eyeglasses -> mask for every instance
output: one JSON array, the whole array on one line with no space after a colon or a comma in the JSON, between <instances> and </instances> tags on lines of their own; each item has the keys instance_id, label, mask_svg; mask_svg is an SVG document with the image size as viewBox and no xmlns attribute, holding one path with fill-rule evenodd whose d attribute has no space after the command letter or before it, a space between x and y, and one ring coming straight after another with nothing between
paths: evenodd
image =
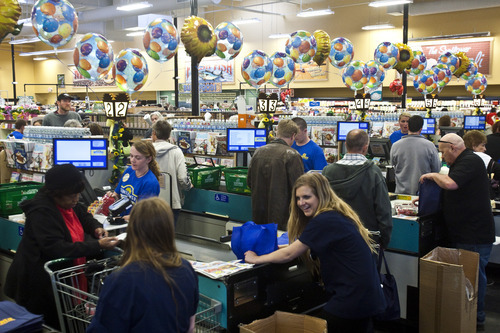
<instances>
[{"instance_id":1,"label":"eyeglasses","mask_svg":"<svg viewBox=\"0 0 500 333\"><path fill-rule=\"evenodd\" d=\"M452 142L440 140L437 141L440 143L446 143L454 145L456 145Z\"/></svg>"}]
</instances>

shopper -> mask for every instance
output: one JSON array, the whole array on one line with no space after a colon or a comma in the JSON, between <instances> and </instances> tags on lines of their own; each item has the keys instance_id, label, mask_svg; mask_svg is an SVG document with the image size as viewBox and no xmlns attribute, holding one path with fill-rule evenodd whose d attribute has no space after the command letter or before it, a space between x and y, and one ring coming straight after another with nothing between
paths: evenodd
<instances>
[{"instance_id":1,"label":"shopper","mask_svg":"<svg viewBox=\"0 0 500 333\"><path fill-rule=\"evenodd\" d=\"M66 121L63 126L65 127L82 128L82 123L75 119L70 119Z\"/></svg>"},{"instance_id":2,"label":"shopper","mask_svg":"<svg viewBox=\"0 0 500 333\"><path fill-rule=\"evenodd\" d=\"M351 131L347 134L345 143L347 152L343 159L324 168L322 174L329 180L330 185L337 195L350 205L358 215L365 228L371 231L380 231L380 237L373 237L383 248L387 248L390 241L392 230L392 210L387 187L384 177L379 167L365 157L368 149L369 141L368 134L362 130L356 129Z\"/></svg>"},{"instance_id":3,"label":"shopper","mask_svg":"<svg viewBox=\"0 0 500 333\"><path fill-rule=\"evenodd\" d=\"M285 119L278 122L277 134L277 138L272 141L268 144L257 149L251 159L248 171L247 183L252 191L252 211L253 221L257 224L277 223L280 230L286 230L287 223L289 215L289 203L292 196L292 191L293 185L299 176L304 173L302 159L296 150L290 147L293 143L298 131L298 126L290 119Z\"/></svg>"},{"instance_id":4,"label":"shopper","mask_svg":"<svg viewBox=\"0 0 500 333\"><path fill-rule=\"evenodd\" d=\"M413 195L417 194L420 176L426 173L435 172L439 172L441 168L441 163L437 149L431 141L420 135L424 122L421 116L415 115L410 118L408 122L408 135L404 137L393 145L391 149L390 156L391 162L394 167L396 183L396 193Z\"/></svg>"},{"instance_id":5,"label":"shopper","mask_svg":"<svg viewBox=\"0 0 500 333\"><path fill-rule=\"evenodd\" d=\"M86 127L90 129L91 135L96 136L104 136L104 132L102 127L97 123L93 122L89 122Z\"/></svg>"},{"instance_id":6,"label":"shopper","mask_svg":"<svg viewBox=\"0 0 500 333\"><path fill-rule=\"evenodd\" d=\"M23 137L24 129L27 124L26 120L22 119L18 119L15 123L15 131L11 132L8 136L9 138L22 139L23 139Z\"/></svg>"},{"instance_id":7,"label":"shopper","mask_svg":"<svg viewBox=\"0 0 500 333\"><path fill-rule=\"evenodd\" d=\"M296 117L291 119L296 123L299 128L299 133L295 136L295 140L291 147L296 150L301 155L304 166L304 172L308 172L310 170L322 170L327 164L325 156L323 150L315 142L310 139L308 135L307 124L304 118Z\"/></svg>"},{"instance_id":8,"label":"shopper","mask_svg":"<svg viewBox=\"0 0 500 333\"><path fill-rule=\"evenodd\" d=\"M487 138L487 142L485 147L486 149L486 153L492 157L495 162L500 162L500 121L498 121L493 124L492 129L492 134L488 135Z\"/></svg>"},{"instance_id":9,"label":"shopper","mask_svg":"<svg viewBox=\"0 0 500 333\"><path fill-rule=\"evenodd\" d=\"M152 137L152 130L153 132L152 126L159 120L164 120L163 115L162 117L161 113L156 111L156 112L151 113L150 117L151 127L145 132L144 137L146 139L148 139Z\"/></svg>"},{"instance_id":10,"label":"shopper","mask_svg":"<svg viewBox=\"0 0 500 333\"><path fill-rule=\"evenodd\" d=\"M152 143L147 141L140 141L133 144L130 151L130 158L131 166L125 170L120 181L114 191L107 192L118 200L123 196L128 198L133 205L140 200L154 196L159 196L160 188L159 182L160 174L159 166L156 160L156 152ZM131 209L129 208L123 214L126 221Z\"/></svg>"},{"instance_id":11,"label":"shopper","mask_svg":"<svg viewBox=\"0 0 500 333\"><path fill-rule=\"evenodd\" d=\"M26 215L26 220L23 236L8 272L5 287L5 294L34 314L43 314L46 324L55 328L59 327L58 317L49 275L44 269L44 265L47 261L65 257L75 257L74 265L81 264L86 261L85 257L99 255L102 249L113 249L118 240L114 237L109 237L102 225L89 214L84 206L78 203L80 194L84 189L84 182L81 173L71 164L64 164L55 166L48 170L45 177L45 184L32 199L22 202L20 206Z\"/></svg>"},{"instance_id":12,"label":"shopper","mask_svg":"<svg viewBox=\"0 0 500 333\"><path fill-rule=\"evenodd\" d=\"M399 140L404 136L408 134L408 122L411 116L412 115L407 112L402 112L399 116L399 124L400 130L393 132L389 137L392 144L393 144Z\"/></svg>"},{"instance_id":13,"label":"shopper","mask_svg":"<svg viewBox=\"0 0 500 333\"><path fill-rule=\"evenodd\" d=\"M57 98L56 104L59 109L54 112L50 113L44 116L42 126L56 126L63 127L67 120L72 119L78 120L81 124L81 119L77 112L71 111L71 105L72 97L66 93L61 93Z\"/></svg>"},{"instance_id":14,"label":"shopper","mask_svg":"<svg viewBox=\"0 0 500 333\"><path fill-rule=\"evenodd\" d=\"M182 151L179 147L168 142L172 128L168 122L163 120L159 120L153 124L153 130L152 135L153 145L156 151L157 159L161 172L166 172L172 176L170 184L172 191L171 201L175 224L176 224L182 205L184 197L184 192L190 189L192 185L189 177L187 171L185 158Z\"/></svg>"},{"instance_id":15,"label":"shopper","mask_svg":"<svg viewBox=\"0 0 500 333\"><path fill-rule=\"evenodd\" d=\"M464 146L464 140L456 134L451 133L442 137L439 143L439 149L450 168L448 175L436 173L428 173L421 176L420 181L431 180L435 182L444 189L443 202L443 213L446 229L446 234L449 246L472 251L479 253L478 295L477 308L477 321L478 329L484 329L485 318L484 303L486 288L486 275L485 270L492 248L492 244L495 240L495 227L490 203L489 190L490 185L482 159Z\"/></svg>"},{"instance_id":16,"label":"shopper","mask_svg":"<svg viewBox=\"0 0 500 333\"><path fill-rule=\"evenodd\" d=\"M258 256L252 251L245 252L245 262L257 264L288 262L300 256L304 260L311 261L310 253L319 259L321 277L326 291L331 296L320 315L328 321L328 332L371 332L371 317L384 311L386 306L385 299L382 291L378 272L373 254L376 250L367 230L362 224L358 216L347 203L338 197L330 187L327 179L319 173L308 173L299 177L293 188L294 196L290 202L291 213L288 223L290 245L266 255Z\"/></svg>"},{"instance_id":17,"label":"shopper","mask_svg":"<svg viewBox=\"0 0 500 333\"><path fill-rule=\"evenodd\" d=\"M95 315L87 330L88 333L96 332L193 332L197 307L199 299L198 280L196 274L188 261L182 258L176 247L173 217L172 211L165 201L159 198L150 198L137 203L132 210L127 230L127 235L120 269L107 277L100 295Z\"/></svg>"}]
</instances>

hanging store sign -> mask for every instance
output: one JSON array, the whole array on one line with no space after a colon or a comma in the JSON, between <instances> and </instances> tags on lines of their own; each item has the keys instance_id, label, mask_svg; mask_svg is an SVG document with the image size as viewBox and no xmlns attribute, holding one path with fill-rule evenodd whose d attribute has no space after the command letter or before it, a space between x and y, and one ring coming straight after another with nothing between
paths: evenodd
<instances>
[{"instance_id":1,"label":"hanging store sign","mask_svg":"<svg viewBox=\"0 0 500 333\"><path fill-rule=\"evenodd\" d=\"M127 94L121 93L117 95L113 94L106 93L103 98L103 102L104 108L105 113L108 118L125 118L127 114L129 101Z\"/></svg>"},{"instance_id":2,"label":"hanging store sign","mask_svg":"<svg viewBox=\"0 0 500 333\"><path fill-rule=\"evenodd\" d=\"M269 94L263 93L259 93L259 95L257 101L257 111L259 112L270 113L274 113L276 110L278 102L278 95L275 93Z\"/></svg>"},{"instance_id":3,"label":"hanging store sign","mask_svg":"<svg viewBox=\"0 0 500 333\"><path fill-rule=\"evenodd\" d=\"M222 91L222 83L220 82L200 82L198 86L199 86L199 92L202 93L221 93ZM179 93L191 93L192 91L192 85L190 84L179 84Z\"/></svg>"},{"instance_id":4,"label":"hanging store sign","mask_svg":"<svg viewBox=\"0 0 500 333\"><path fill-rule=\"evenodd\" d=\"M218 57L212 57L208 58L203 58L198 67L198 74L200 82L211 82L234 83L234 59L229 61L223 60ZM188 57L189 61L186 62L186 71L185 82L190 84L191 80L191 66L190 57Z\"/></svg>"},{"instance_id":5,"label":"hanging store sign","mask_svg":"<svg viewBox=\"0 0 500 333\"><path fill-rule=\"evenodd\" d=\"M415 42L410 44L410 47L421 48L427 59L429 68L436 64L440 56L445 53L448 52L454 53L463 52L477 63L479 68L479 72L486 75L490 74L491 47L492 43L491 39L470 39L466 41L460 40L455 41L451 40L428 42L423 42L419 43Z\"/></svg>"},{"instance_id":6,"label":"hanging store sign","mask_svg":"<svg viewBox=\"0 0 500 333\"><path fill-rule=\"evenodd\" d=\"M424 96L425 102L425 107L428 108L436 108L438 103L438 96L434 94L428 94Z\"/></svg>"}]
</instances>

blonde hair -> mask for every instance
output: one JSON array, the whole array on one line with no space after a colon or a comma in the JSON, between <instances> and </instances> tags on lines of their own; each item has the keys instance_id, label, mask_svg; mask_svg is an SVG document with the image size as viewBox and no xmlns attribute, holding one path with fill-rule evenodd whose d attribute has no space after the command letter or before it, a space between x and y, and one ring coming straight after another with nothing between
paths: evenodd
<instances>
[{"instance_id":1,"label":"blonde hair","mask_svg":"<svg viewBox=\"0 0 500 333\"><path fill-rule=\"evenodd\" d=\"M411 118L411 114L407 112L402 112L399 116L398 121L402 121L401 120L402 117L406 117Z\"/></svg>"},{"instance_id":2,"label":"blonde hair","mask_svg":"<svg viewBox=\"0 0 500 333\"><path fill-rule=\"evenodd\" d=\"M310 220L320 214L329 211L334 211L340 213L352 222L370 249L371 252L376 253L375 242L371 239L368 231L363 225L359 217L356 213L347 203L337 196L330 186L326 177L318 173L306 173L298 178L294 185L292 193L292 198L290 204L290 215L287 227L290 244L297 239L302 233ZM306 186L310 188L315 196L318 198L318 206L316 211L312 217L306 217L301 209L298 207L296 199L296 190L302 186ZM310 253L307 253L301 258L311 265ZM318 262L312 263L312 270L317 272L318 266Z\"/></svg>"},{"instance_id":3,"label":"blonde hair","mask_svg":"<svg viewBox=\"0 0 500 333\"><path fill-rule=\"evenodd\" d=\"M152 143L148 141L137 141L139 142L135 142L132 146L141 154L146 157L146 158L151 157L151 161L149 162L148 167L151 170L158 180L160 179L161 172L158 164L156 160L156 151Z\"/></svg>"}]
</instances>

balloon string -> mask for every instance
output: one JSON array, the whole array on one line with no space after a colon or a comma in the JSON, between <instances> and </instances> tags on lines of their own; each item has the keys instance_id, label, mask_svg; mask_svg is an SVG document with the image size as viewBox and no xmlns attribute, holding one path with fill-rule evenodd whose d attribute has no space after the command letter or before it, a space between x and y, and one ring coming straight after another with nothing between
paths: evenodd
<instances>
[{"instance_id":1,"label":"balloon string","mask_svg":"<svg viewBox=\"0 0 500 333\"><path fill-rule=\"evenodd\" d=\"M174 71L172 70L162 70L164 69L160 70L156 76L151 80L148 79L148 83L142 88L141 89L141 90L137 96L140 96L146 91L142 90L148 88L162 73L166 73ZM159 65L162 67L163 67L163 64ZM129 95L132 96L133 93Z\"/></svg>"}]
</instances>

